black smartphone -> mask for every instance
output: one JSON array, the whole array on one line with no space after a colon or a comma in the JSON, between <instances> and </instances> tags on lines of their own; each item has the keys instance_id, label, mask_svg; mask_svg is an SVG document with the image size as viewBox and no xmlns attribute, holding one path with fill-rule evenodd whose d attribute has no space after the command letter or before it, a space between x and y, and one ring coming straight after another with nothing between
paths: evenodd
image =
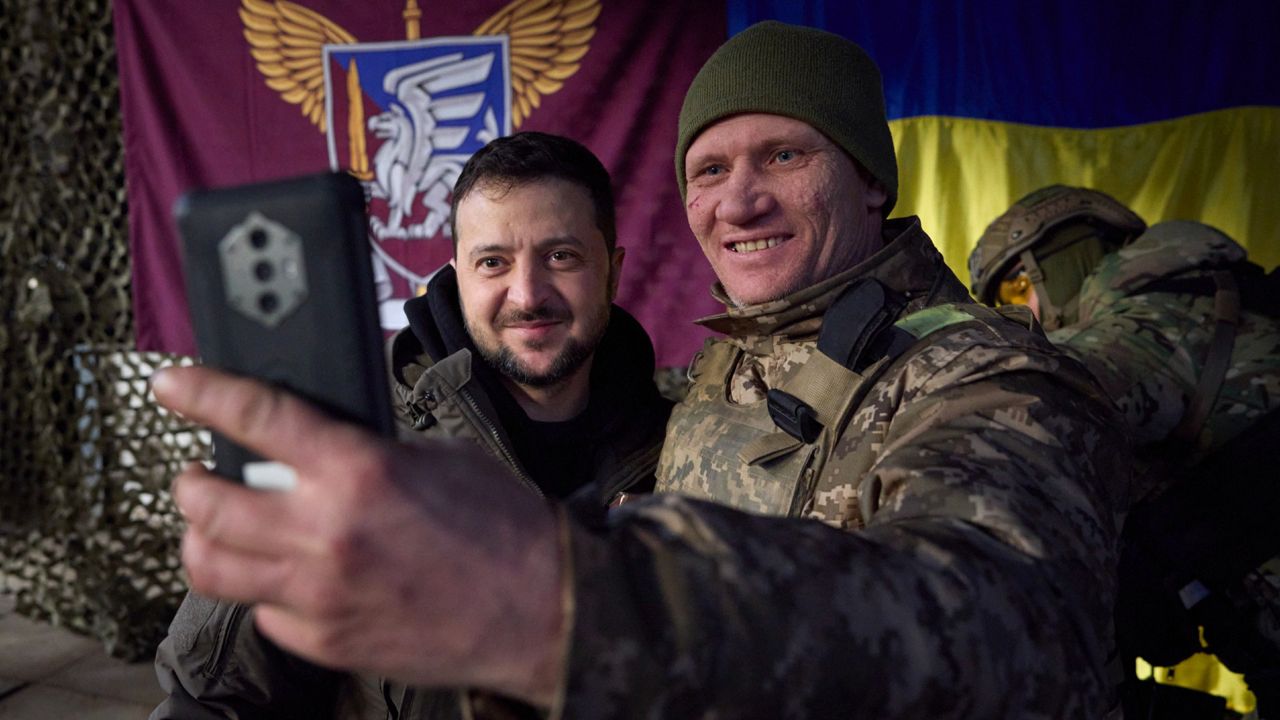
<instances>
[{"instance_id":1,"label":"black smartphone","mask_svg":"<svg viewBox=\"0 0 1280 720\"><path fill-rule=\"evenodd\" d=\"M296 393L336 418L355 423L388 437L394 430L367 232L364 193L358 181L345 173L327 173L269 182L188 192L175 203L174 213L183 242L186 290L199 353L205 365L267 381ZM214 433L214 472L256 487L283 488L291 484L291 472Z\"/></svg>"}]
</instances>

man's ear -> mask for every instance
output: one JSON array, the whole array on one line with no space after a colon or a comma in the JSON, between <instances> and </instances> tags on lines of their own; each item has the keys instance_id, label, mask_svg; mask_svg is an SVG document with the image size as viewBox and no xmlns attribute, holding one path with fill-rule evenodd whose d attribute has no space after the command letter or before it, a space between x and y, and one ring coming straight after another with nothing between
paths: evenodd
<instances>
[{"instance_id":1,"label":"man's ear","mask_svg":"<svg viewBox=\"0 0 1280 720\"><path fill-rule=\"evenodd\" d=\"M873 211L881 210L887 201L887 192L882 184L878 181L872 180L868 185L864 198L868 208Z\"/></svg>"},{"instance_id":2,"label":"man's ear","mask_svg":"<svg viewBox=\"0 0 1280 720\"><path fill-rule=\"evenodd\" d=\"M456 271L456 256L449 260L448 264Z\"/></svg>"},{"instance_id":3,"label":"man's ear","mask_svg":"<svg viewBox=\"0 0 1280 720\"><path fill-rule=\"evenodd\" d=\"M616 299L623 263L625 256L625 248L618 246L613 251L610 260L609 289L609 298L610 302Z\"/></svg>"}]
</instances>

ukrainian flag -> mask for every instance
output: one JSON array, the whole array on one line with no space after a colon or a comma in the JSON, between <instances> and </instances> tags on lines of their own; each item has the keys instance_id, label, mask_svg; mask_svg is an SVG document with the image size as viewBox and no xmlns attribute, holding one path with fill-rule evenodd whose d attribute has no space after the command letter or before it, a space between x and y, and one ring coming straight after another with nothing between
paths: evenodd
<instances>
[{"instance_id":1,"label":"ukrainian flag","mask_svg":"<svg viewBox=\"0 0 1280 720\"><path fill-rule=\"evenodd\" d=\"M1066 2L956 0L832 1L728 0L730 34L766 18L823 28L856 41L877 61L884 75L886 102L900 167L900 196L894 215L917 214L960 278L967 279L966 256L987 224L1024 194L1051 183L1089 186L1107 192L1131 207L1148 222L1192 218L1219 228L1248 248L1251 259L1269 268L1280 264L1280 56L1275 42L1280 26L1280 2L1261 0L1170 3L1164 0L1073 0Z\"/></svg>"}]
</instances>

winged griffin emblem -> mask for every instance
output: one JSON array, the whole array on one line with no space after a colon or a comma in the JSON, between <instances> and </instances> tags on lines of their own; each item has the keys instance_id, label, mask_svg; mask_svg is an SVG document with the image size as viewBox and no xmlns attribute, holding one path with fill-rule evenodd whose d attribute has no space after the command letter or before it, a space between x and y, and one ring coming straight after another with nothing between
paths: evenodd
<instances>
[{"instance_id":1,"label":"winged griffin emblem","mask_svg":"<svg viewBox=\"0 0 1280 720\"><path fill-rule=\"evenodd\" d=\"M288 0L243 0L239 12L251 55L268 86L299 110L328 140L331 166L345 168L364 182L370 199L380 201L370 220L376 269L382 281L388 271L400 276L416 291L425 286L427 275L416 273L384 246L389 242L430 238L449 231L448 197L466 159L483 143L517 128L577 71L594 35L601 0L514 0L479 26L470 37L420 39L418 0L407 0L404 15L407 41L360 44L353 35L318 12Z\"/></svg>"}]
</instances>

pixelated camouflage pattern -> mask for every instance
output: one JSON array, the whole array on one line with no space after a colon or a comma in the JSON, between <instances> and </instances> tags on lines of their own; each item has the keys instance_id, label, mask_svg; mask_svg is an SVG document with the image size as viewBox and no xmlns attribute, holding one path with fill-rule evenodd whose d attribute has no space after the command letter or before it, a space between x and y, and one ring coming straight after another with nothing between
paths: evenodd
<instances>
[{"instance_id":1,"label":"pixelated camouflage pattern","mask_svg":"<svg viewBox=\"0 0 1280 720\"><path fill-rule=\"evenodd\" d=\"M1226 235L1209 226L1189 221L1173 221L1156 224L1132 243L1107 256L1080 288L1078 322L1049 334L1050 339L1086 365L1118 407L1134 435L1139 455L1167 451L1158 445L1178 426L1197 388L1214 332L1214 296L1142 291L1157 280L1205 277L1245 260L1246 251ZM1280 321L1245 310L1237 327L1230 365L1216 400L1191 453L1180 459L1188 465L1229 441L1262 416L1280 406ZM1158 490L1158 478L1134 489L1141 495Z\"/></svg>"},{"instance_id":2,"label":"pixelated camouflage pattern","mask_svg":"<svg viewBox=\"0 0 1280 720\"><path fill-rule=\"evenodd\" d=\"M1112 411L1082 368L1024 326L996 317L953 325L929 336L880 374L844 426L759 467L745 468L736 453L747 435L774 430L760 396L810 357L825 308L850 279L871 276L910 299L906 313L968 296L913 218L885 223L890 245L851 272L779 302L733 310L706 323L731 335L709 343L692 370L693 387L669 424L656 497L618 509L605 529L570 528L575 618L561 707L564 717L639 717L1099 718L1115 707L1108 668L1117 535L1116 496L1123 494L1125 446Z\"/></svg>"}]
</instances>

